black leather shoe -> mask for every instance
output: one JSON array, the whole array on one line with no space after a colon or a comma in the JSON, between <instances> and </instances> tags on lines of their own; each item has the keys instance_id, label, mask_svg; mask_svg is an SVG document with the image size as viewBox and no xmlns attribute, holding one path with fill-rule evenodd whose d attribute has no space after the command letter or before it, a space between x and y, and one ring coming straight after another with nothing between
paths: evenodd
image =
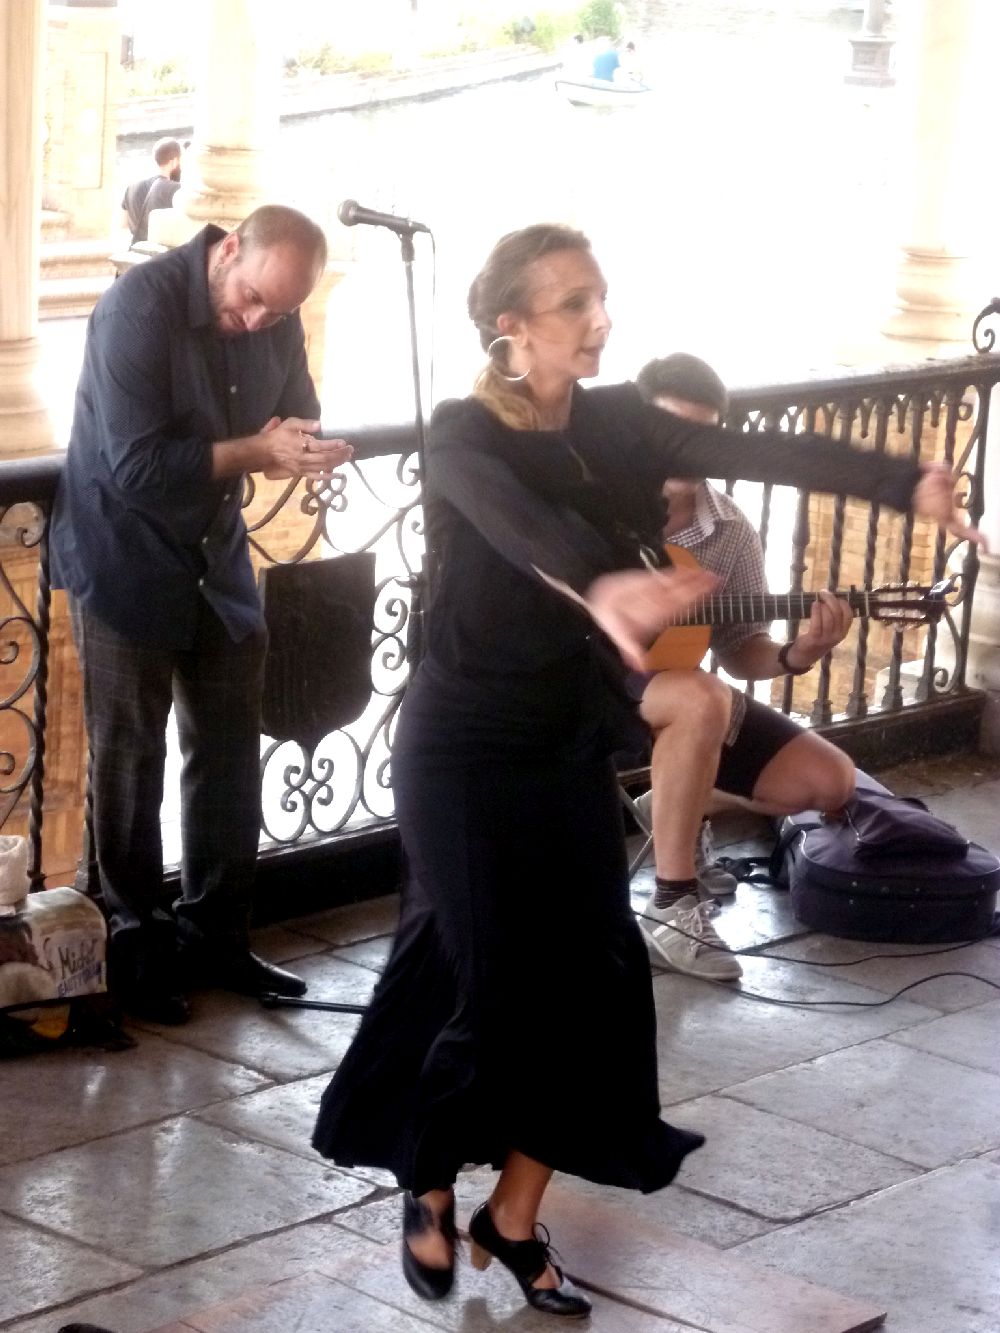
<instances>
[{"instance_id":1,"label":"black leather shoe","mask_svg":"<svg viewBox=\"0 0 1000 1333\"><path fill-rule=\"evenodd\" d=\"M417 1295L426 1300L436 1300L445 1297L451 1290L454 1278L454 1260L457 1237L454 1215L454 1198L438 1220L428 1205L407 1192L403 1195L403 1234L401 1251L403 1273L410 1287ZM451 1261L445 1268L427 1265L415 1257L407 1241L436 1227L451 1245Z\"/></svg>"},{"instance_id":2,"label":"black leather shoe","mask_svg":"<svg viewBox=\"0 0 1000 1333\"><path fill-rule=\"evenodd\" d=\"M516 1278L528 1303L534 1308L547 1313L581 1319L590 1315L592 1304L564 1276L561 1269L554 1263L548 1232L541 1224L536 1224L534 1239L514 1241L504 1238L497 1230L487 1203L483 1203L474 1211L469 1224L469 1234L472 1241L471 1262L478 1270L485 1270L495 1256ZM536 1287L532 1284L539 1279L550 1264L561 1284L553 1288ZM544 1233L544 1240L539 1237L539 1232Z\"/></svg>"},{"instance_id":3,"label":"black leather shoe","mask_svg":"<svg viewBox=\"0 0 1000 1333\"><path fill-rule=\"evenodd\" d=\"M109 960L109 988L113 1000L126 1013L138 1019L170 1026L185 1024L190 1017L190 1009L184 996L175 953L168 947L148 949L137 935L133 940L126 937L124 943L113 940Z\"/></svg>"},{"instance_id":4,"label":"black leather shoe","mask_svg":"<svg viewBox=\"0 0 1000 1333\"><path fill-rule=\"evenodd\" d=\"M203 982L207 986L256 997L266 993L272 993L284 996L301 997L307 992L307 984L303 979L288 971L267 962L247 949L237 953L222 954L214 959L210 954L204 959Z\"/></svg>"}]
</instances>

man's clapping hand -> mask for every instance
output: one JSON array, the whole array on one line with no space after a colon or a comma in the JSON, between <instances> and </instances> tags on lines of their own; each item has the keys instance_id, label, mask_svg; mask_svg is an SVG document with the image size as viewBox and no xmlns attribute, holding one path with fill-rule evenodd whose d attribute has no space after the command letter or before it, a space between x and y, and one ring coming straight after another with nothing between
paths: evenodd
<instances>
[{"instance_id":1,"label":"man's clapping hand","mask_svg":"<svg viewBox=\"0 0 1000 1333\"><path fill-rule=\"evenodd\" d=\"M319 421L296 418L279 419L275 417L268 421L260 432L264 444L263 463L259 469L267 479L288 479L302 477L321 479L329 475L336 468L349 461L353 455L353 448L344 439L326 440L317 439L315 433L319 428Z\"/></svg>"}]
</instances>

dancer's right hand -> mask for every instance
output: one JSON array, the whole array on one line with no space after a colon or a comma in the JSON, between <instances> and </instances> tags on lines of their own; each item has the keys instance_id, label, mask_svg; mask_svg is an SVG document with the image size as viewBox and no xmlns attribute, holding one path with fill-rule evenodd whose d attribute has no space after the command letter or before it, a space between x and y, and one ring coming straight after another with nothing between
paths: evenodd
<instances>
[{"instance_id":1,"label":"dancer's right hand","mask_svg":"<svg viewBox=\"0 0 1000 1333\"><path fill-rule=\"evenodd\" d=\"M627 570L601 576L590 585L584 596L584 601L592 617L617 647L627 666L642 670L645 651L661 631L700 599L711 595L718 585L718 578L705 570L667 569L655 571Z\"/></svg>"}]
</instances>

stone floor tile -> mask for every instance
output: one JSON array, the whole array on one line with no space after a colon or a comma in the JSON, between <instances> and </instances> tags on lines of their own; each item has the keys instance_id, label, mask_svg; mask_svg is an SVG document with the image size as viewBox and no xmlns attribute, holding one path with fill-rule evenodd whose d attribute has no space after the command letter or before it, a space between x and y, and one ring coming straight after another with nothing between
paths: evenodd
<instances>
[{"instance_id":1,"label":"stone floor tile","mask_svg":"<svg viewBox=\"0 0 1000 1333\"><path fill-rule=\"evenodd\" d=\"M822 934L811 934L775 950L814 964L847 964L843 966L815 967L815 976L837 977L891 995L915 981L928 980L903 995L907 1001L945 1012L982 1004L998 993L987 981L1000 984L1000 949L992 947L990 942L926 949L910 944L895 944L837 938ZM988 980L946 975L937 980L929 980L940 973L977 973Z\"/></svg>"},{"instance_id":2,"label":"stone floor tile","mask_svg":"<svg viewBox=\"0 0 1000 1333\"><path fill-rule=\"evenodd\" d=\"M261 1097L252 1094L213 1105L198 1113L199 1118L221 1126L244 1137L267 1143L302 1156L313 1162L322 1161L310 1144L321 1096L329 1081L327 1073L265 1089ZM347 1174L383 1187L396 1188L395 1178L388 1172L375 1167L354 1169L338 1168Z\"/></svg>"},{"instance_id":3,"label":"stone floor tile","mask_svg":"<svg viewBox=\"0 0 1000 1333\"><path fill-rule=\"evenodd\" d=\"M0 1249L3 1276L0 1282L0 1323L46 1307L79 1298L85 1294L141 1276L143 1271L134 1265L108 1257L91 1246L87 1247L0 1215Z\"/></svg>"},{"instance_id":4,"label":"stone floor tile","mask_svg":"<svg viewBox=\"0 0 1000 1333\"><path fill-rule=\"evenodd\" d=\"M926 796L926 803L933 813L954 824L970 839L995 850L998 842L998 828L997 811L1000 804L1000 779L995 779L974 786Z\"/></svg>"},{"instance_id":5,"label":"stone floor tile","mask_svg":"<svg viewBox=\"0 0 1000 1333\"><path fill-rule=\"evenodd\" d=\"M432 1328L460 1328L463 1333L485 1333L498 1327L484 1298L454 1298L439 1304L422 1304L419 1316L409 1315L391 1303L369 1296L333 1278L315 1272L253 1289L227 1302L189 1316L183 1321L161 1326L152 1333L289 1333L376 1333L415 1333ZM588 1328L609 1333L690 1333L677 1323L597 1297ZM551 1317L526 1314L503 1322L503 1329L540 1329L551 1326ZM457 1311L460 1322L455 1325L453 1311Z\"/></svg>"},{"instance_id":6,"label":"stone floor tile","mask_svg":"<svg viewBox=\"0 0 1000 1333\"><path fill-rule=\"evenodd\" d=\"M325 951L329 947L325 942L280 923L272 923L252 930L250 940L251 946L255 953L272 963L285 964L309 955Z\"/></svg>"},{"instance_id":7,"label":"stone floor tile","mask_svg":"<svg viewBox=\"0 0 1000 1333\"><path fill-rule=\"evenodd\" d=\"M359 1022L358 1016L291 1007L266 1009L256 1000L216 991L198 993L194 998L192 1020L181 1028L155 1030L171 1042L230 1060L239 1060L275 1080L283 1081L334 1069L346 1050ZM377 978L371 970L342 960L330 952L302 959L295 969L310 985L308 998L365 1005Z\"/></svg>"},{"instance_id":8,"label":"stone floor tile","mask_svg":"<svg viewBox=\"0 0 1000 1333\"><path fill-rule=\"evenodd\" d=\"M78 1240L100 1246L102 1253L148 1267L164 1266L351 1205L370 1191L371 1185L271 1147L241 1139L221 1129L192 1119L178 1119L49 1155L41 1159L0 1169L0 1194L7 1212Z\"/></svg>"},{"instance_id":9,"label":"stone floor tile","mask_svg":"<svg viewBox=\"0 0 1000 1333\"><path fill-rule=\"evenodd\" d=\"M941 1169L840 1209L751 1240L736 1251L740 1256L832 1286L889 1310L884 1333L996 1333L1000 1306L1000 1167L981 1160Z\"/></svg>"},{"instance_id":10,"label":"stone floor tile","mask_svg":"<svg viewBox=\"0 0 1000 1333\"><path fill-rule=\"evenodd\" d=\"M902 764L876 772L878 780L894 792L901 795L915 795L925 799L927 795L974 787L1000 777L1000 760L996 756L976 755L962 753L910 760Z\"/></svg>"},{"instance_id":11,"label":"stone floor tile","mask_svg":"<svg viewBox=\"0 0 1000 1333\"><path fill-rule=\"evenodd\" d=\"M665 971L654 978L653 990L657 1009L660 1092L665 1105L719 1090L757 1075L938 1016L934 1010L902 1000L877 1008L794 1007L742 997L733 984L715 984ZM797 965L744 955L742 988L782 1000L840 1000L870 1002L885 998L878 993Z\"/></svg>"},{"instance_id":12,"label":"stone floor tile","mask_svg":"<svg viewBox=\"0 0 1000 1333\"><path fill-rule=\"evenodd\" d=\"M727 1089L728 1096L815 1127L928 1169L1000 1147L1000 1077L889 1040L879 1039L760 1077Z\"/></svg>"},{"instance_id":13,"label":"stone floor tile","mask_svg":"<svg viewBox=\"0 0 1000 1333\"><path fill-rule=\"evenodd\" d=\"M296 919L294 925L295 930L337 946L352 944L366 939L393 934L397 926L399 913L399 894L391 894L378 898L326 910Z\"/></svg>"},{"instance_id":14,"label":"stone floor tile","mask_svg":"<svg viewBox=\"0 0 1000 1333\"><path fill-rule=\"evenodd\" d=\"M1000 1000L927 1022L893 1035L891 1039L938 1055L1000 1076Z\"/></svg>"},{"instance_id":15,"label":"stone floor tile","mask_svg":"<svg viewBox=\"0 0 1000 1333\"><path fill-rule=\"evenodd\" d=\"M25 1318L5 1327L4 1333L52 1333L65 1322L84 1322L106 1327L117 1333L144 1333L173 1321L180 1323L188 1315L236 1296L261 1282L262 1276L271 1281L311 1272L334 1248L345 1264L365 1265L382 1260L381 1248L328 1222L310 1222L262 1239L248 1242L207 1258L198 1258L149 1275L116 1290L63 1306L57 1313Z\"/></svg>"},{"instance_id":16,"label":"stone floor tile","mask_svg":"<svg viewBox=\"0 0 1000 1333\"><path fill-rule=\"evenodd\" d=\"M379 973L383 972L393 941L393 935L376 937L336 949L336 956L345 960L371 969Z\"/></svg>"},{"instance_id":17,"label":"stone floor tile","mask_svg":"<svg viewBox=\"0 0 1000 1333\"><path fill-rule=\"evenodd\" d=\"M253 1288L223 1303L189 1315L182 1322L161 1326L155 1333L276 1333L331 1333L421 1333L429 1327L429 1321L408 1318L395 1307L367 1296L337 1280L318 1273L309 1273Z\"/></svg>"},{"instance_id":18,"label":"stone floor tile","mask_svg":"<svg viewBox=\"0 0 1000 1333\"><path fill-rule=\"evenodd\" d=\"M234 1049L224 1060L181 1047L146 1032L133 1049L111 1052L94 1049L63 1049L3 1061L0 1077L0 1165L40 1155L166 1117L266 1085L265 1077L244 1067L239 1051Z\"/></svg>"},{"instance_id":19,"label":"stone floor tile","mask_svg":"<svg viewBox=\"0 0 1000 1333\"><path fill-rule=\"evenodd\" d=\"M670 1119L680 1127L698 1130L707 1137L705 1146L685 1159L680 1179L685 1187L776 1222L794 1220L911 1178L918 1170L896 1159L839 1137L723 1097L706 1097L671 1108Z\"/></svg>"}]
</instances>

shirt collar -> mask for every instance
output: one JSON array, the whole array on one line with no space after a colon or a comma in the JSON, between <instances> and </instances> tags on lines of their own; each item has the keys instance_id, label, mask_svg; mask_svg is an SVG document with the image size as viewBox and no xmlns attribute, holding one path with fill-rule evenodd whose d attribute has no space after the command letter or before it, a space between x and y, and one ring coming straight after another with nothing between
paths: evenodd
<instances>
[{"instance_id":1,"label":"shirt collar","mask_svg":"<svg viewBox=\"0 0 1000 1333\"><path fill-rule=\"evenodd\" d=\"M210 247L225 237L226 231L213 224L207 224L184 248L189 273L188 292L188 317L190 326L195 329L209 325L214 326L214 318L209 291L207 268L207 254Z\"/></svg>"},{"instance_id":2,"label":"shirt collar","mask_svg":"<svg viewBox=\"0 0 1000 1333\"><path fill-rule=\"evenodd\" d=\"M674 543L686 544L677 540L682 537L688 542L701 542L712 534L719 523L724 521L727 516L722 503L722 497L705 480L698 483L695 500L695 511L691 521L683 530L672 534L669 540Z\"/></svg>"}]
</instances>

